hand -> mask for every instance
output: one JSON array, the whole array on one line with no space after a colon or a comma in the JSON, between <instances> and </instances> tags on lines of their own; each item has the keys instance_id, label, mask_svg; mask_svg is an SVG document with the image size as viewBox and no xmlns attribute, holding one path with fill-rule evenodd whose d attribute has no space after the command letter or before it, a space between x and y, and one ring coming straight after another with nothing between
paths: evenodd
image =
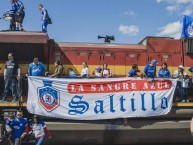
<instances>
[{"instance_id":1,"label":"hand","mask_svg":"<svg viewBox=\"0 0 193 145\"><path fill-rule=\"evenodd\" d=\"M20 80L20 76L17 76L17 80Z\"/></svg>"},{"instance_id":2,"label":"hand","mask_svg":"<svg viewBox=\"0 0 193 145\"><path fill-rule=\"evenodd\" d=\"M48 139L51 139L51 136L48 136Z\"/></svg>"},{"instance_id":3,"label":"hand","mask_svg":"<svg viewBox=\"0 0 193 145\"><path fill-rule=\"evenodd\" d=\"M26 135L26 133L23 133L20 138L23 139Z\"/></svg>"},{"instance_id":4,"label":"hand","mask_svg":"<svg viewBox=\"0 0 193 145\"><path fill-rule=\"evenodd\" d=\"M4 75L4 80L6 80L6 77Z\"/></svg>"}]
</instances>

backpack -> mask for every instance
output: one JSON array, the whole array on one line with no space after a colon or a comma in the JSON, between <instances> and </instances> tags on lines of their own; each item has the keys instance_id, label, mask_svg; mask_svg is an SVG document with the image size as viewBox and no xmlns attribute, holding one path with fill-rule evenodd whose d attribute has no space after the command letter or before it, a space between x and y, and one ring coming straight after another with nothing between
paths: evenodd
<instances>
[{"instance_id":1,"label":"backpack","mask_svg":"<svg viewBox=\"0 0 193 145\"><path fill-rule=\"evenodd\" d=\"M52 24L52 20L50 16L49 15L46 19L46 20L48 24Z\"/></svg>"}]
</instances>

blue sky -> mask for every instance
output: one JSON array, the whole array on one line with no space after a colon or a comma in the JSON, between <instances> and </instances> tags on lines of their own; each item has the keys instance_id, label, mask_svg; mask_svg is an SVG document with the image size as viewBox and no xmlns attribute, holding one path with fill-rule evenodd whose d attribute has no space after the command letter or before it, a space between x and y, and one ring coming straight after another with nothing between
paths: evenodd
<instances>
[{"instance_id":1,"label":"blue sky","mask_svg":"<svg viewBox=\"0 0 193 145\"><path fill-rule=\"evenodd\" d=\"M181 36L182 23L183 15L193 15L193 0L51 0L22 0L25 6L26 16L24 22L24 29L27 31L41 31L41 24L40 20L41 16L40 12L37 8L38 3L42 3L49 13L53 21L53 24L48 26L48 32L49 38L53 39L57 42L80 42L99 43L103 43L102 39L97 39L97 35L114 35L116 40L112 43L136 44L137 43L147 36L169 36L177 39ZM9 0L1 0L0 11L1 15L2 14L11 8ZM9 26L9 21L0 20L0 29L6 30Z\"/></svg>"}]
</instances>

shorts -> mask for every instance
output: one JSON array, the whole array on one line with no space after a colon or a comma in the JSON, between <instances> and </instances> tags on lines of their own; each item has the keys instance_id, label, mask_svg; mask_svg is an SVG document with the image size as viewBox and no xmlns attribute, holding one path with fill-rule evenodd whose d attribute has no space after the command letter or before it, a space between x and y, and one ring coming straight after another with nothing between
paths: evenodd
<instances>
[{"instance_id":1,"label":"shorts","mask_svg":"<svg viewBox=\"0 0 193 145\"><path fill-rule=\"evenodd\" d=\"M19 23L23 23L23 20L25 16L25 14L20 12L16 12L15 19L15 21Z\"/></svg>"}]
</instances>

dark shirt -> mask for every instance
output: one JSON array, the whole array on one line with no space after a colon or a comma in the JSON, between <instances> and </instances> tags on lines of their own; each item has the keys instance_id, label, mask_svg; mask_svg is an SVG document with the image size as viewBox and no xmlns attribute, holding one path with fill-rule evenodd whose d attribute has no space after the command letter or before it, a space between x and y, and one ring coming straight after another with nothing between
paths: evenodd
<instances>
[{"instance_id":1,"label":"dark shirt","mask_svg":"<svg viewBox=\"0 0 193 145\"><path fill-rule=\"evenodd\" d=\"M19 67L18 63L14 61L6 61L5 67L6 71L5 76L7 78L13 78L17 76L17 71Z\"/></svg>"}]
</instances>

